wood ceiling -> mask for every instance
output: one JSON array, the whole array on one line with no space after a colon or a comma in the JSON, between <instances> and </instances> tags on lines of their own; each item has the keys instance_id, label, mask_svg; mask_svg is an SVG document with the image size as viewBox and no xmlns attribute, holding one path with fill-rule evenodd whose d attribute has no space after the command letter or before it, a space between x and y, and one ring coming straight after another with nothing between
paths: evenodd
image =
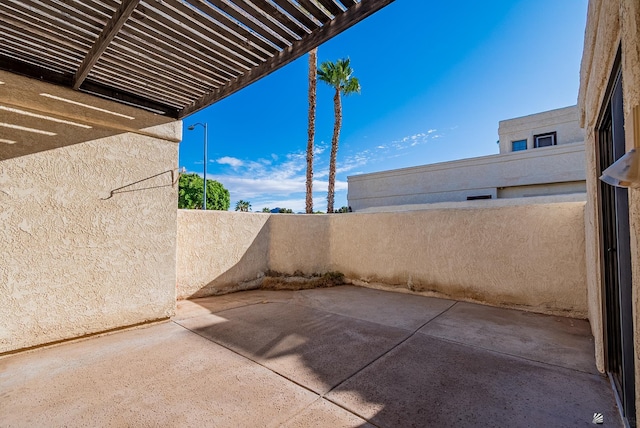
<instances>
[{"instance_id":1,"label":"wood ceiling","mask_svg":"<svg viewBox=\"0 0 640 428\"><path fill-rule=\"evenodd\" d=\"M292 61L385 6L394 0L19 0L1 0L0 5L0 69L32 77L176 118L182 118L231 94Z\"/></svg>"}]
</instances>

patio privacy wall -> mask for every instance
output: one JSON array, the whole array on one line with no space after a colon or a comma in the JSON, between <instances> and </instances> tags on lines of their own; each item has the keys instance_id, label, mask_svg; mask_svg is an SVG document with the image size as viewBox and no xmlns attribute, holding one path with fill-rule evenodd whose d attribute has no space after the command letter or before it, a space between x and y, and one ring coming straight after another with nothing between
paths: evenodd
<instances>
[{"instance_id":1,"label":"patio privacy wall","mask_svg":"<svg viewBox=\"0 0 640 428\"><path fill-rule=\"evenodd\" d=\"M309 274L339 271L355 284L374 287L383 286L493 305L526 308L533 311L583 317L588 314L585 279L584 202L551 202L531 203L525 199L512 200L507 203L496 201L452 203L447 207L400 212L360 213L325 215L299 215L248 213L178 211L178 298L189 298L259 287L261 278L269 271L288 274Z\"/></svg>"},{"instance_id":2,"label":"patio privacy wall","mask_svg":"<svg viewBox=\"0 0 640 428\"><path fill-rule=\"evenodd\" d=\"M178 141L181 137L181 124L152 114L7 73L0 73L0 123L9 125L0 128L0 273L0 353L169 317L175 306L175 264L177 184L173 184L177 162Z\"/></svg>"},{"instance_id":3,"label":"patio privacy wall","mask_svg":"<svg viewBox=\"0 0 640 428\"><path fill-rule=\"evenodd\" d=\"M582 123L586 131L587 191L588 195L586 207L587 277L589 301L589 316L593 330L596 348L596 363L602 372L605 368L602 310L603 305L600 251L601 246L599 221L597 140L596 129L616 55L619 47L621 51L621 61L625 138L627 151L640 144L640 117L634 123L633 109L640 116L640 2L636 0L590 0L580 76L579 106ZM640 307L638 291L640 287L640 189L629 189L629 214L634 323L636 414L640 419Z\"/></svg>"}]
</instances>

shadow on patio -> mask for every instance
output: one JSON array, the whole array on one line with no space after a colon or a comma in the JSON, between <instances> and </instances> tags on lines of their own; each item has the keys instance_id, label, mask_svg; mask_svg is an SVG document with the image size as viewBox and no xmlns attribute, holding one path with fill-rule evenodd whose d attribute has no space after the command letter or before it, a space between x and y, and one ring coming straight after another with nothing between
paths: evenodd
<instances>
[{"instance_id":1,"label":"shadow on patio","mask_svg":"<svg viewBox=\"0 0 640 428\"><path fill-rule=\"evenodd\" d=\"M225 426L514 426L589 426L594 412L604 413L605 426L620 426L619 417L607 379L595 371L592 340L587 321L564 318L370 289L347 286L294 292L260 290L180 302L175 321L0 359L0 396L3 403L0 426L60 425Z\"/></svg>"}]
</instances>

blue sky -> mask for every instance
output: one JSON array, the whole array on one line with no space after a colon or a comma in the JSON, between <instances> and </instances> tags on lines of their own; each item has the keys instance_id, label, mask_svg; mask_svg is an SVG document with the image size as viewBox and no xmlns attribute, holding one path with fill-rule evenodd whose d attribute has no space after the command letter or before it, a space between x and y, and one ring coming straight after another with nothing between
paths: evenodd
<instances>
[{"instance_id":1,"label":"blue sky","mask_svg":"<svg viewBox=\"0 0 640 428\"><path fill-rule=\"evenodd\" d=\"M318 62L349 57L363 92L343 99L343 123L338 154L335 208L347 205L347 176L498 153L498 121L575 104L579 85L579 70L586 18L587 0L548 0L437 2L418 0L397 0L392 4L319 47ZM307 55L237 93L184 119L184 134L180 149L179 165L189 172L203 173L202 127L187 132L187 126L196 122L207 122L209 130L207 177L221 182L231 193L232 210L239 199L251 201L252 209L283 207L303 212L305 195L307 120ZM314 209L325 211L330 142L333 128L333 91L318 81L314 174Z\"/></svg>"}]
</instances>

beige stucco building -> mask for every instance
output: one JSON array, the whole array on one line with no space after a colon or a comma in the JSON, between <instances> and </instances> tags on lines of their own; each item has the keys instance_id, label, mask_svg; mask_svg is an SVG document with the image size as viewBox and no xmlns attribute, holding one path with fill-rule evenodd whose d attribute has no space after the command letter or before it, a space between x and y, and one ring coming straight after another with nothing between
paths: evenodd
<instances>
[{"instance_id":1,"label":"beige stucco building","mask_svg":"<svg viewBox=\"0 0 640 428\"><path fill-rule=\"evenodd\" d=\"M640 3L636 0L590 0L580 76L580 87L578 103L580 122L586 133L585 141L587 172L587 202L585 210L587 273L589 316L595 340L598 369L609 372L619 395L625 417L633 424L640 407L637 403L640 396L640 366L638 358L640 354L640 304L638 291L640 287L640 191L636 189L617 189L597 180L604 169L629 150L640 145Z\"/></svg>"},{"instance_id":2,"label":"beige stucco building","mask_svg":"<svg viewBox=\"0 0 640 428\"><path fill-rule=\"evenodd\" d=\"M584 131L580 126L577 106L571 106L519 117L500 121L498 129L499 137L499 146L501 154L553 146L584 142Z\"/></svg>"},{"instance_id":3,"label":"beige stucco building","mask_svg":"<svg viewBox=\"0 0 640 428\"><path fill-rule=\"evenodd\" d=\"M382 207L480 199L512 198L577 193L585 193L585 182L584 131L579 126L577 106L573 106L502 121L499 125L500 154L359 175L348 177L348 202L353 211L373 211Z\"/></svg>"}]
</instances>

